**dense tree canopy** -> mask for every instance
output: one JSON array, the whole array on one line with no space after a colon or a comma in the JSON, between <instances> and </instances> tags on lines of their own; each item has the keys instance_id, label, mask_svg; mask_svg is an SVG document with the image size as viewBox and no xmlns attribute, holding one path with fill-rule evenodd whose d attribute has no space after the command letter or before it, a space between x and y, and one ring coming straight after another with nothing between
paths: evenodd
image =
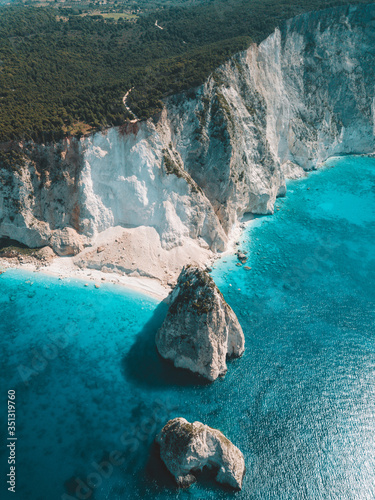
<instances>
[{"instance_id":1,"label":"dense tree canopy","mask_svg":"<svg viewBox=\"0 0 375 500\"><path fill-rule=\"evenodd\" d=\"M21 138L42 141L55 140L66 135L82 134L91 130L119 124L132 117L123 104L122 98L128 89L135 87L127 100L133 112L141 119L152 116L161 109L161 98L200 85L211 71L234 53L247 47L251 41L259 42L284 20L302 12L346 3L350 1L308 0L238 0L164 1L150 3L150 8L129 18L109 17L105 14L81 15L67 7L40 7L20 5L0 7L0 142Z\"/></svg>"}]
</instances>

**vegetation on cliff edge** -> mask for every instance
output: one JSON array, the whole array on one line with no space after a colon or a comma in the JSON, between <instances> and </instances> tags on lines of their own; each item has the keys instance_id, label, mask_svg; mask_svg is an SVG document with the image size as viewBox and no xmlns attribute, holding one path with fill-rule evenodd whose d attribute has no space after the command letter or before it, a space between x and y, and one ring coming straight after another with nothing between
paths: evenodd
<instances>
[{"instance_id":1,"label":"vegetation on cliff edge","mask_svg":"<svg viewBox=\"0 0 375 500\"><path fill-rule=\"evenodd\" d=\"M348 3L350 1L308 0L302 3L296 0L214 0L195 3L176 1L142 2L149 8L138 9L128 16L93 15L89 5L84 13L68 7L69 2L62 4L50 2L47 7L26 6L22 4L0 7L0 141L31 139L40 142L54 141L66 136L79 135L105 127L122 124L128 118L134 117L123 104L123 96L132 87L127 103L138 118L145 119L160 112L162 98L197 86L205 80L212 70L235 53L249 46L251 41L259 42L284 20L302 12ZM118 15L126 0L115 2ZM353 3L368 3L362 0Z\"/></svg>"}]
</instances>

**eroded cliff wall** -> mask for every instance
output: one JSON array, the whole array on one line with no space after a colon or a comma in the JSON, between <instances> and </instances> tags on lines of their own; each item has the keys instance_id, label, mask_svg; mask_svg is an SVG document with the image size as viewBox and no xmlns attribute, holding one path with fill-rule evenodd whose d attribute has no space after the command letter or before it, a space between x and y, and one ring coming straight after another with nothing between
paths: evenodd
<instances>
[{"instance_id":1,"label":"eroded cliff wall","mask_svg":"<svg viewBox=\"0 0 375 500\"><path fill-rule=\"evenodd\" d=\"M222 251L226 246L231 231L244 212L271 213L276 197L285 193L285 176L299 176L305 170L316 168L330 155L348 153L369 153L374 151L375 109L375 4L355 7L343 7L300 16L288 22L260 44L234 57L215 72L204 85L194 91L168 99L159 120L130 124L78 140L67 140L57 145L19 145L20 151L26 153L24 160L0 167L0 236L8 236L30 246L50 245L61 254L80 251L84 246L94 242L97 234L114 226L132 227L150 226L155 229L163 249L169 250L193 240L201 248Z\"/></svg>"}]
</instances>

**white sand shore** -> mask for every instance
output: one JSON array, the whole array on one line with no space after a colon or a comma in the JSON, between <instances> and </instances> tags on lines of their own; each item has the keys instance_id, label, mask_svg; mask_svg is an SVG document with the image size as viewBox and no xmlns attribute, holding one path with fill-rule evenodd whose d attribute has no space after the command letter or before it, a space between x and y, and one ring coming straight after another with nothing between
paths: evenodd
<instances>
[{"instance_id":1,"label":"white sand shore","mask_svg":"<svg viewBox=\"0 0 375 500\"><path fill-rule=\"evenodd\" d=\"M35 259L29 259L25 258L24 262L16 258L10 259L6 258L0 259L0 269L15 268L46 274L62 279L77 279L82 281L84 285L100 287L100 283L110 283L117 284L138 292L146 294L160 301L167 297L177 279L182 266L189 263L193 263L202 266L212 266L215 261L226 255L234 253L238 248L236 244L249 221L250 217L235 225L231 232L226 252L218 254L214 254L208 250L200 247L195 240L186 239L185 245L168 251L161 248L159 239L155 242L152 228L140 228L134 229L112 228L100 234L95 244L74 257L56 257L46 262L40 262ZM146 277L139 274L138 270L154 277Z\"/></svg>"},{"instance_id":2,"label":"white sand shore","mask_svg":"<svg viewBox=\"0 0 375 500\"><path fill-rule=\"evenodd\" d=\"M100 283L110 283L117 284L138 292L143 293L161 301L167 297L171 289L170 287L162 285L158 280L144 277L133 277L125 276L115 273L105 273L101 271L89 269L81 269L74 264L72 257L57 257L49 264L41 266L30 263L18 263L16 264L8 259L0 259L0 269L3 270L14 268L26 270L37 273L45 274L56 277L60 279L66 279L70 278L74 279L81 280L83 285L100 287Z\"/></svg>"}]
</instances>

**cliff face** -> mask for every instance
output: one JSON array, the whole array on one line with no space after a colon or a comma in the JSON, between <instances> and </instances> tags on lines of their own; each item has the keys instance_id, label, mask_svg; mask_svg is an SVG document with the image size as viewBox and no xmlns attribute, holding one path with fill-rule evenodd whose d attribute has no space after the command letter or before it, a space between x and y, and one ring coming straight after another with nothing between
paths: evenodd
<instances>
[{"instance_id":1,"label":"cliff face","mask_svg":"<svg viewBox=\"0 0 375 500\"><path fill-rule=\"evenodd\" d=\"M224 248L227 237L216 216L209 201L202 191L178 163L178 154L166 152L164 146L170 142L169 131L162 118L157 127L151 122L139 124L135 132L110 128L105 134L99 133L79 141L65 141L62 145L32 147L39 152L31 154L28 146L23 147L27 157L24 165L8 169L3 168L1 172L3 183L0 192L1 221L0 226L1 235L16 239L29 246L38 246L50 244L60 253L57 236L62 228L69 227L84 236L83 242L89 242L99 233L113 226L133 227L150 226L157 230L163 247L167 249L180 245L188 238L202 241L202 245L219 251ZM175 155L172 164L169 154Z\"/></svg>"},{"instance_id":2,"label":"cliff face","mask_svg":"<svg viewBox=\"0 0 375 500\"><path fill-rule=\"evenodd\" d=\"M16 159L0 165L0 234L11 238L32 247L40 247L50 243L54 246L58 245L64 254L64 243L70 236L75 252L83 248L84 238L76 233L82 233L80 216L81 202L79 195L79 185L83 162L80 144L75 141L64 141L63 143L47 147L34 144L22 145L22 149L17 145L13 147L19 152Z\"/></svg>"},{"instance_id":3,"label":"cliff face","mask_svg":"<svg viewBox=\"0 0 375 500\"><path fill-rule=\"evenodd\" d=\"M168 99L163 112L157 123L151 121L124 126L77 141L67 141L55 146L22 145L22 151L29 150L24 165L2 166L0 170L0 236L9 236L32 247L50 244L60 253L67 253L67 248L75 252L94 240L97 234L113 226L133 227L152 226L157 232L162 247L167 250L190 241L197 242L197 247L208 247L214 251L223 250L234 224L245 212L272 213L276 196L285 193L285 176L299 176L303 170L313 169L332 154L374 152L375 110L374 72L375 68L375 5L344 7L300 16L288 22L263 42L234 57L214 73L205 84L193 92ZM68 227L62 237L61 230Z\"/></svg>"},{"instance_id":4,"label":"cliff face","mask_svg":"<svg viewBox=\"0 0 375 500\"><path fill-rule=\"evenodd\" d=\"M374 80L375 66L375 4L370 5L342 7L301 16L289 21L282 30L278 30L260 45L259 49L253 48L245 56L252 71L253 81L266 100L267 112L267 138L273 154L283 163L289 160L308 170L318 166L330 156L340 154L373 152L375 148L374 134L375 120Z\"/></svg>"}]
</instances>

